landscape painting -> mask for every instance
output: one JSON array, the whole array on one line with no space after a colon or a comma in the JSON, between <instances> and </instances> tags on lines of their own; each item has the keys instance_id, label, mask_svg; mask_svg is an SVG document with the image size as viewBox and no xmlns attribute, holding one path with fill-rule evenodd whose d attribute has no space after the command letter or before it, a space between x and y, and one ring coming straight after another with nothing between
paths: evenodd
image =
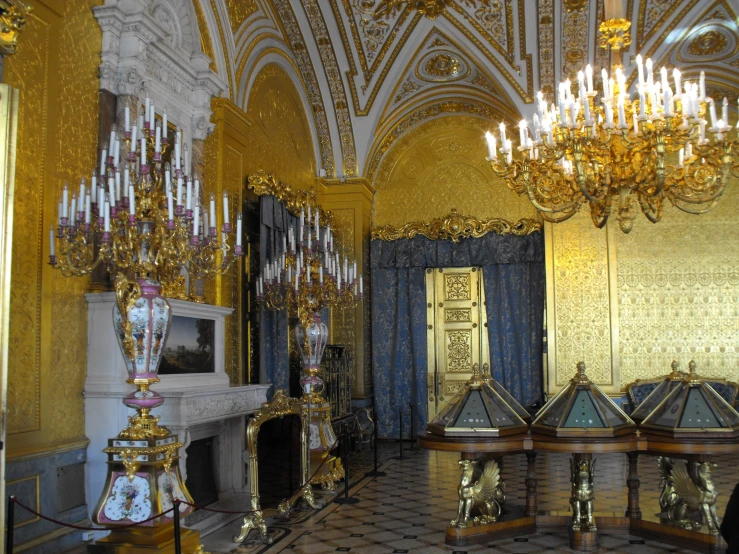
<instances>
[{"instance_id":1,"label":"landscape painting","mask_svg":"<svg viewBox=\"0 0 739 554\"><path fill-rule=\"evenodd\" d=\"M159 374L178 374L211 373L215 372L214 359L214 331L215 321L208 319L199 319L180 316L173 316L169 335L163 353Z\"/></svg>"}]
</instances>

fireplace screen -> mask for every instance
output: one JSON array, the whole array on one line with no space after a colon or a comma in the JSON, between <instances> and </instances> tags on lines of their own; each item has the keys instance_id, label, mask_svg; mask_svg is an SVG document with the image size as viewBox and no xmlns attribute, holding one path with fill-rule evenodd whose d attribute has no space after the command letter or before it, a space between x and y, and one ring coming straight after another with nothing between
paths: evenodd
<instances>
[{"instance_id":1,"label":"fireplace screen","mask_svg":"<svg viewBox=\"0 0 739 554\"><path fill-rule=\"evenodd\" d=\"M215 321L211 319L202 319L179 316L173 316L169 335L164 349L159 374L178 374L211 373L215 372L214 355L214 341Z\"/></svg>"}]
</instances>

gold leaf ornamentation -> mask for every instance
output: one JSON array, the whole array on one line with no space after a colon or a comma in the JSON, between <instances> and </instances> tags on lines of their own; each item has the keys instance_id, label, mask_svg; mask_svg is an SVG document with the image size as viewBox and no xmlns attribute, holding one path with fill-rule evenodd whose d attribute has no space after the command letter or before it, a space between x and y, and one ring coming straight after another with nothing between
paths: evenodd
<instances>
[{"instance_id":1,"label":"gold leaf ornamentation","mask_svg":"<svg viewBox=\"0 0 739 554\"><path fill-rule=\"evenodd\" d=\"M525 218L513 223L501 218L495 218L484 220L459 214L456 209L452 209L451 213L446 217L433 220L429 223L421 222L408 223L399 228L388 225L372 229L372 238L387 241L413 238L419 234L433 240L451 240L455 243L464 238L479 238L490 232L520 236L524 236L541 230L541 223L533 219Z\"/></svg>"},{"instance_id":2,"label":"gold leaf ornamentation","mask_svg":"<svg viewBox=\"0 0 739 554\"><path fill-rule=\"evenodd\" d=\"M248 188L254 191L257 196L270 195L274 196L287 207L289 212L299 217L301 210L306 210L309 206L313 211L318 210L320 215L320 221L321 225L325 225L331 222L332 218L332 214L320 208L315 191L295 190L289 184L285 184L276 180L273 174L269 174L262 170L258 170L257 172L249 176L247 180Z\"/></svg>"},{"instance_id":3,"label":"gold leaf ornamentation","mask_svg":"<svg viewBox=\"0 0 739 554\"><path fill-rule=\"evenodd\" d=\"M17 40L21 30L26 22L26 16L33 11L31 7L17 0L0 0L0 55L7 56L14 54L17 50L18 46Z\"/></svg>"}]
</instances>

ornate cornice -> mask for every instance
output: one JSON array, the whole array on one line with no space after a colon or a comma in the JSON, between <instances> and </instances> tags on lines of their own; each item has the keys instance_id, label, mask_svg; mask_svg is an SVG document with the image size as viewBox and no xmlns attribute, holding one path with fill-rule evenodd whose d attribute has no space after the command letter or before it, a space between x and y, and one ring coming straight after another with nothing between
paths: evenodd
<instances>
[{"instance_id":1,"label":"ornate cornice","mask_svg":"<svg viewBox=\"0 0 739 554\"><path fill-rule=\"evenodd\" d=\"M501 218L496 218L481 220L471 216L465 216L458 213L456 209L452 209L450 214L443 218L435 219L428 223L422 222L416 222L408 223L398 228L390 225L374 228L371 233L371 239L376 240L391 241L401 239L411 239L418 235L422 235L432 240L451 240L455 243L464 238L479 238L490 232L520 236L525 236L542 229L542 223L533 219L525 218L513 223Z\"/></svg>"},{"instance_id":2,"label":"ornate cornice","mask_svg":"<svg viewBox=\"0 0 739 554\"><path fill-rule=\"evenodd\" d=\"M323 210L319 205L316 192L312 190L294 190L291 185L280 182L271 174L267 173L263 170L259 170L248 177L247 182L248 189L252 190L258 196L270 195L274 196L285 205L289 212L296 216L300 216L301 210L305 210L309 207L313 210L319 212L321 225L326 225L332 221L332 212Z\"/></svg>"}]
</instances>

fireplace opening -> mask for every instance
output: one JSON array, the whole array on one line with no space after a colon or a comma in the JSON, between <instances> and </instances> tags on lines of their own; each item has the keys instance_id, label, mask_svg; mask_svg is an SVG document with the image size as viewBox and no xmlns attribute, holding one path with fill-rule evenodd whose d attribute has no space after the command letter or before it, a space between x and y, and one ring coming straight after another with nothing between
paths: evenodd
<instances>
[{"instance_id":1,"label":"fireplace opening","mask_svg":"<svg viewBox=\"0 0 739 554\"><path fill-rule=\"evenodd\" d=\"M186 486L196 505L206 505L218 501L218 494L215 481L213 452L214 446L214 436L192 441L186 450L187 455L186 464L187 473Z\"/></svg>"},{"instance_id":2,"label":"fireplace opening","mask_svg":"<svg viewBox=\"0 0 739 554\"><path fill-rule=\"evenodd\" d=\"M258 459L260 498L263 507L276 507L279 502L293 494L300 484L300 434L301 424L299 415L289 415L282 418L267 421L261 427L258 436Z\"/></svg>"}]
</instances>

